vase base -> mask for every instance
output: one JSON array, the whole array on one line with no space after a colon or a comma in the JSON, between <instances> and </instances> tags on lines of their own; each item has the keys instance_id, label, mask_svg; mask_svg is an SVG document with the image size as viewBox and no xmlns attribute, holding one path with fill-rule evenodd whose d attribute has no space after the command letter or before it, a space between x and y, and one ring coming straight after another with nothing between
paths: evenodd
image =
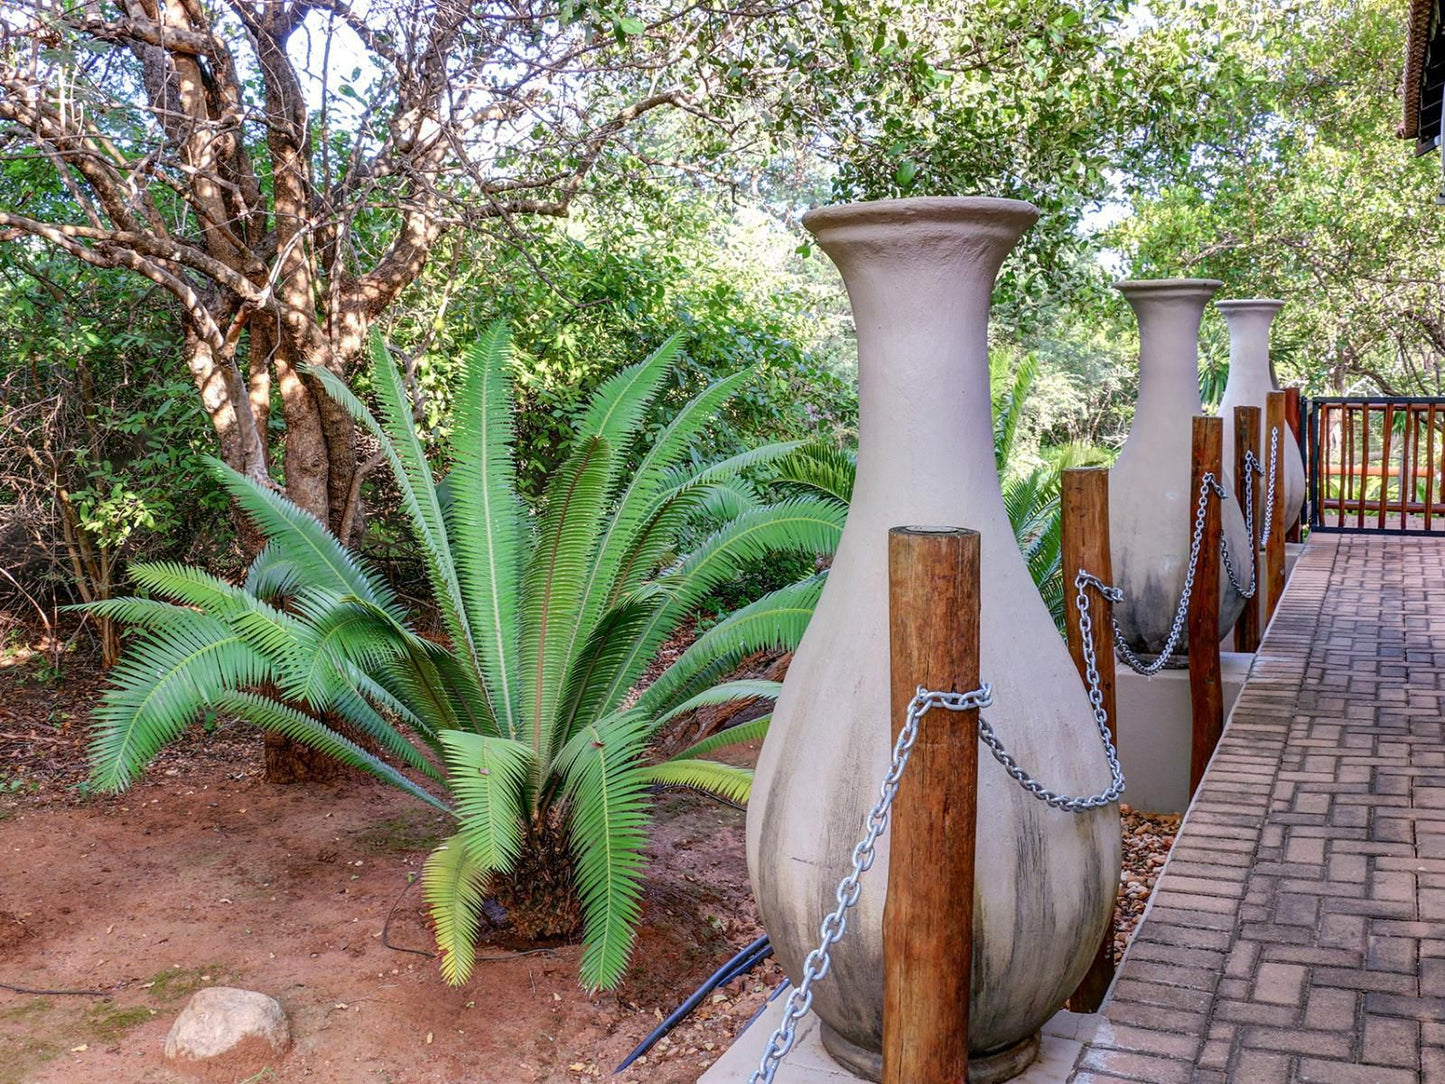
<instances>
[{"instance_id":1,"label":"vase base","mask_svg":"<svg viewBox=\"0 0 1445 1084\"><path fill-rule=\"evenodd\" d=\"M1010 1046L985 1054L970 1054L967 1080L969 1084L999 1084L1019 1076L1037 1059L1040 1047L1040 1038L1037 1032ZM822 1042L829 1055L842 1066L869 1081L880 1081L882 1077L882 1053L863 1048L842 1037L826 1023L821 1023Z\"/></svg>"}]
</instances>

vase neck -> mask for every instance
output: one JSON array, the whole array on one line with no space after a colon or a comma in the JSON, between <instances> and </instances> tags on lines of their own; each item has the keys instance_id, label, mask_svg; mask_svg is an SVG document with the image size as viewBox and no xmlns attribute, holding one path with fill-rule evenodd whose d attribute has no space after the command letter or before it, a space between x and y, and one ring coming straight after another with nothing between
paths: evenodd
<instances>
[{"instance_id":1,"label":"vase neck","mask_svg":"<svg viewBox=\"0 0 1445 1084\"><path fill-rule=\"evenodd\" d=\"M1202 411L1198 369L1198 333L1206 298L1183 297L1161 298L1131 298L1130 302L1138 317L1140 340L1138 414L1164 413L1191 416Z\"/></svg>"},{"instance_id":2,"label":"vase neck","mask_svg":"<svg viewBox=\"0 0 1445 1084\"><path fill-rule=\"evenodd\" d=\"M1273 301L1226 301L1218 304L1224 314L1230 332L1230 371L1232 379L1235 375L1268 379L1272 387L1276 385L1269 350L1269 337L1271 325L1282 303Z\"/></svg>"},{"instance_id":3,"label":"vase neck","mask_svg":"<svg viewBox=\"0 0 1445 1084\"><path fill-rule=\"evenodd\" d=\"M859 354L859 482L912 494L955 482L960 471L994 470L989 385L987 325L992 285L1003 260L1037 212L1029 205L1005 200L907 200L824 209L804 221L842 273L853 311Z\"/></svg>"}]
</instances>

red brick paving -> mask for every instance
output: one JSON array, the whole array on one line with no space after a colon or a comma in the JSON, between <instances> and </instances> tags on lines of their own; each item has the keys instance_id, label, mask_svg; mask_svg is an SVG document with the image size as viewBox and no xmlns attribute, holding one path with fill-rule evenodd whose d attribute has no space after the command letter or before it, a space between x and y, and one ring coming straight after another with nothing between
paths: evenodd
<instances>
[{"instance_id":1,"label":"red brick paving","mask_svg":"<svg viewBox=\"0 0 1445 1084\"><path fill-rule=\"evenodd\" d=\"M1099 1033L1081 1054L1071 1084L1445 1084L1445 687L1445 544L1433 539L1359 535L1314 536L1301 558L1120 972Z\"/></svg>"}]
</instances>

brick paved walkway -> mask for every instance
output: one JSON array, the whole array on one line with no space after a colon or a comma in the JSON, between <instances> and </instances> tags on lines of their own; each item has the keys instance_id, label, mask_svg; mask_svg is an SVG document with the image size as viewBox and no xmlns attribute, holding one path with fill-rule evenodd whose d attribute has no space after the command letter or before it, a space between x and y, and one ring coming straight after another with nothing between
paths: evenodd
<instances>
[{"instance_id":1,"label":"brick paved walkway","mask_svg":"<svg viewBox=\"0 0 1445 1084\"><path fill-rule=\"evenodd\" d=\"M1445 542L1397 537L1315 536L1303 554L1115 985L1100 1032L1080 1056L1071 1084L1287 1084L1442 1084L1445 1080L1445 690Z\"/></svg>"}]
</instances>

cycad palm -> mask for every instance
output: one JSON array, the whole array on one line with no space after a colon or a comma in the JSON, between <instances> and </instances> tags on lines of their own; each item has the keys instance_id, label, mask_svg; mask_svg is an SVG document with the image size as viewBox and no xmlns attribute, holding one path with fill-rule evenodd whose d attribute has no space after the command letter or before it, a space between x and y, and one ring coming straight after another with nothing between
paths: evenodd
<instances>
[{"instance_id":1,"label":"cycad palm","mask_svg":"<svg viewBox=\"0 0 1445 1084\"><path fill-rule=\"evenodd\" d=\"M644 415L659 395L678 343L674 340L597 390L535 516L516 495L506 328L498 324L465 357L450 434L452 470L444 485L435 482L396 368L378 344L371 369L379 418L328 372L313 373L378 443L398 486L445 630L444 646L421 637L385 583L313 519L276 493L218 465L224 484L269 541L240 588L179 565L136 565L131 574L155 599L121 599L97 607L146 631L125 657L97 714L92 756L97 784L119 790L206 706L309 744L456 815L458 830L426 862L424 880L447 980L460 983L469 975L482 902L494 874L509 870L555 819L566 821L584 927L583 980L590 988L614 984L626 966L638 917L648 791L659 785L685 785L740 799L748 794L748 772L700 757L726 741L746 740L766 722L700 744L663 764L649 764L646 749L661 724L694 706L777 695L772 682L716 683L750 651L797 644L820 588L816 579L786 587L740 610L705 633L631 704L628 696L657 650L705 595L745 564L775 552L831 553L842 528L838 503L806 496L764 505L737 476L744 467L783 455L794 446L774 445L696 470L681 467L698 433L749 377L745 372L718 382L686 404L652 443L639 437ZM721 508L730 514L694 551L674 553L680 531Z\"/></svg>"}]
</instances>

